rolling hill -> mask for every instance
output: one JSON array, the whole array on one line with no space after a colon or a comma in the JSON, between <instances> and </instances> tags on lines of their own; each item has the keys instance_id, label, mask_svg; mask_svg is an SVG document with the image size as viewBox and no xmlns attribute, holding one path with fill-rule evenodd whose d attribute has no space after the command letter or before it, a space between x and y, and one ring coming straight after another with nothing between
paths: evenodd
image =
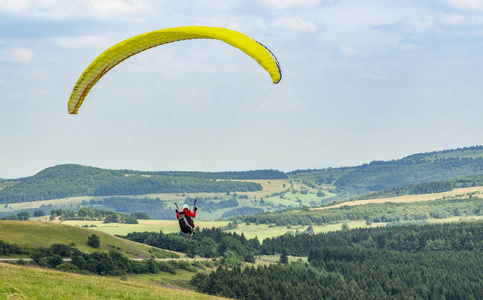
<instances>
[{"instance_id":1,"label":"rolling hill","mask_svg":"<svg viewBox=\"0 0 483 300\"><path fill-rule=\"evenodd\" d=\"M17 184L6 187L0 190L0 203L12 203L38 201L69 197L84 196L132 195L158 193L199 192L241 192L261 190L261 186L257 183L235 180L230 180L226 178L236 178L251 177L255 179L262 178L286 177L283 173L271 170L262 171L217 173L223 180L216 180L214 173L210 179L202 179L200 173L186 173L186 177L180 177L178 172L175 176L158 175L152 172L148 174L138 174L141 172L129 171L110 170L76 165L61 165L46 169L33 176L18 180Z\"/></svg>"},{"instance_id":2,"label":"rolling hill","mask_svg":"<svg viewBox=\"0 0 483 300\"><path fill-rule=\"evenodd\" d=\"M440 192L462 187L483 185L483 145L465 148L416 154L396 160L386 161L376 161L359 166L311 170L298 170L288 173L272 170L209 173L197 172L148 172L128 170L111 170L75 165L64 165L48 168L33 176L7 181L3 180L0 189L0 217L7 216L26 210L32 215L35 209L42 209L48 214L51 209L58 208L75 210L82 206L115 211L128 214L137 211L146 212L154 219L171 219L173 214L173 200L192 204L195 197L203 200L197 203L203 212L202 216L203 220L215 220L222 217L266 211L272 211L297 208L304 205L311 206L325 205L329 203L346 201L361 195L373 193L372 197L398 196L403 194Z\"/></svg>"},{"instance_id":3,"label":"rolling hill","mask_svg":"<svg viewBox=\"0 0 483 300\"><path fill-rule=\"evenodd\" d=\"M5 242L31 246L32 247L48 247L54 243L67 244L67 245L74 244L76 248L83 252L90 253L94 251L108 251L112 249L118 249L129 257L151 257L152 255L149 251L152 247L133 242L104 233L85 228L48 222L36 222L12 221L2 220L0 223L0 240ZM87 245L88 237L93 234L99 235L100 241L100 248L93 248ZM177 257L176 254L158 249L156 249L156 255L158 258L167 257Z\"/></svg>"},{"instance_id":4,"label":"rolling hill","mask_svg":"<svg viewBox=\"0 0 483 300\"><path fill-rule=\"evenodd\" d=\"M388 161L376 161L356 167L344 168L332 168L321 170L300 170L289 173L288 176L304 181L317 187L330 186L337 194L336 200L347 199L359 195L391 188L436 181L456 179L483 174L483 145L465 148L410 155L401 159Z\"/></svg>"}]
</instances>

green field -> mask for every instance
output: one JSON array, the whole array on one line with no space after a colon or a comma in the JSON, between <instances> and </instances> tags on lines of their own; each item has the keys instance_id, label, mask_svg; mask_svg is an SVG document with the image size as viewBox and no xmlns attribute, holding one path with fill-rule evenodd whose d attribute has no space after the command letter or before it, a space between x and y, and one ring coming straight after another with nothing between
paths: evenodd
<instances>
[{"instance_id":1,"label":"green field","mask_svg":"<svg viewBox=\"0 0 483 300\"><path fill-rule=\"evenodd\" d=\"M125 235L132 232L158 232L162 230L165 233L175 233L179 232L179 226L177 221L159 220L140 220L138 224L104 223L101 221L83 221L72 220L68 221L63 221L61 224L79 227L87 225L88 226L94 225L97 227L89 227L89 229L115 235ZM253 238L257 236L260 242L264 239L278 236L288 233L295 234L297 231L302 234L307 228L307 226L292 226L289 228L263 224L258 225L252 224L248 225L244 224L239 224L237 229L227 231L239 234L243 234L248 238ZM317 233L341 230L342 222L335 224L329 224L321 226L313 226L314 232ZM228 221L200 221L195 224L201 228L209 228L225 226L228 224ZM348 221L349 228L368 227L364 221ZM374 223L372 227L377 226L381 226Z\"/></svg>"},{"instance_id":2,"label":"green field","mask_svg":"<svg viewBox=\"0 0 483 300\"><path fill-rule=\"evenodd\" d=\"M0 299L115 299L218 299L226 299L197 293L189 290L174 287L164 282L162 278L158 278L151 282L155 284L144 284L129 280L121 280L116 277L94 276L86 276L52 270L37 268L18 266L0 263Z\"/></svg>"},{"instance_id":3,"label":"green field","mask_svg":"<svg viewBox=\"0 0 483 300\"><path fill-rule=\"evenodd\" d=\"M158 220L140 220L139 224L102 223L101 221L64 221L63 224L73 226L92 225L94 224L98 227L91 227L90 229L110 234L114 234L125 235L132 232L158 232L161 230L165 233L174 233L179 232L179 227L176 221ZM249 225L242 223L235 229L229 230L226 232L234 232L238 234L244 234L247 239L257 237L261 243L266 238L270 238L287 234L303 233L307 230L307 226L290 226L289 228L285 226L276 226L264 224L257 225L253 223ZM322 225L313 225L313 229L315 233L322 233L340 230L342 229L342 224L346 223L350 229L359 228L378 227L387 225L384 223L379 223L375 222L371 225L366 225L366 221L361 220L359 221L348 221ZM225 226L229 223L225 221L210 222L200 221L195 224L201 228L209 228ZM426 222L436 223L453 222L461 221L462 217L451 217L446 219L430 219ZM479 219L483 217L474 217L472 218Z\"/></svg>"},{"instance_id":4,"label":"green field","mask_svg":"<svg viewBox=\"0 0 483 300\"><path fill-rule=\"evenodd\" d=\"M66 221L62 221L62 224L80 227L83 226L90 226L94 225L97 227L88 227L91 229L113 235L125 235L132 232L143 232L145 231L152 232L175 233L180 231L178 221L176 220L139 220L139 224L110 223L103 223L103 221L93 221L71 220ZM202 228L209 228L225 226L229 223L226 221L195 221L195 226Z\"/></svg>"},{"instance_id":5,"label":"green field","mask_svg":"<svg viewBox=\"0 0 483 300\"><path fill-rule=\"evenodd\" d=\"M10 221L4 220L0 222L0 239L5 242L31 246L34 247L47 247L55 243L69 244L73 243L80 251L89 253L95 251L108 251L112 249L120 249L125 254L130 257L151 257L148 251L151 247L123 239L101 232L89 229L48 222ZM97 234L100 239L100 249L93 248L87 245L88 237L93 234ZM163 256L161 252L157 250L159 258Z\"/></svg>"},{"instance_id":6,"label":"green field","mask_svg":"<svg viewBox=\"0 0 483 300\"><path fill-rule=\"evenodd\" d=\"M239 224L237 228L227 232L235 232L238 234L244 234L246 238L254 238L256 235L261 243L263 239L279 236L286 234L291 234L302 233L307 230L307 226L290 226L290 228L283 226L277 226L262 224L258 225L252 224L248 225L244 224ZM321 233L333 231L341 230L343 223L338 223L334 224L329 224L321 226L314 225L313 228L315 233ZM374 223L370 226L366 225L365 221L350 221L345 223L347 223L350 229L356 228L375 227L381 226L381 224Z\"/></svg>"}]
</instances>

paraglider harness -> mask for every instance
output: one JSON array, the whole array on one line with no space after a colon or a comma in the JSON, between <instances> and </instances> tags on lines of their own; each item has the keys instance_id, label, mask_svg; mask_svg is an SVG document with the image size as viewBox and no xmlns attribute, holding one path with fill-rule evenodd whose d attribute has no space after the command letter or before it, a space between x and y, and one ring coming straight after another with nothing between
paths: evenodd
<instances>
[{"instance_id":1,"label":"paraglider harness","mask_svg":"<svg viewBox=\"0 0 483 300\"><path fill-rule=\"evenodd\" d=\"M183 233L191 234L196 233L193 218L186 215L184 210L179 212L179 208L175 200L176 211L178 212L178 219L180 228ZM194 204L194 210L196 211L197 209L196 204L197 200L195 197Z\"/></svg>"}]
</instances>

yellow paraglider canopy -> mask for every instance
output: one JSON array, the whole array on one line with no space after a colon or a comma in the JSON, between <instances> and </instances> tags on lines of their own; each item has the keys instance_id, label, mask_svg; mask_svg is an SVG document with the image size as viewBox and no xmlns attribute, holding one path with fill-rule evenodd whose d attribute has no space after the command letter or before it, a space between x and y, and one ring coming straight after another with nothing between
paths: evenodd
<instances>
[{"instance_id":1,"label":"yellow paraglider canopy","mask_svg":"<svg viewBox=\"0 0 483 300\"><path fill-rule=\"evenodd\" d=\"M223 28L198 26L187 26L158 30L141 34L125 40L107 49L94 60L87 68L80 77L75 86L68 102L68 112L71 114L77 114L79 109L90 90L100 79L105 74L117 65L128 58L141 52L157 46L173 42L192 39L217 39L239 49L257 61L270 75L274 84L278 83L281 79L281 73L280 66L276 58L269 49L252 38L239 32Z\"/></svg>"}]
</instances>

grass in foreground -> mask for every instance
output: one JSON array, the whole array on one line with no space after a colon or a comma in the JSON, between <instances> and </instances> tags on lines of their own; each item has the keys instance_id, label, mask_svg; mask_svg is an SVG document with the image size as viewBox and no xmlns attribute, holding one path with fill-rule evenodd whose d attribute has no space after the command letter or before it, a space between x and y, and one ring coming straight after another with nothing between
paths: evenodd
<instances>
[{"instance_id":1,"label":"grass in foreground","mask_svg":"<svg viewBox=\"0 0 483 300\"><path fill-rule=\"evenodd\" d=\"M157 285L147 285L128 281L124 281L114 277L89 276L67 273L51 270L11 265L0 263L0 299L110 299L226 299L197 293L187 290L174 289Z\"/></svg>"}]
</instances>

